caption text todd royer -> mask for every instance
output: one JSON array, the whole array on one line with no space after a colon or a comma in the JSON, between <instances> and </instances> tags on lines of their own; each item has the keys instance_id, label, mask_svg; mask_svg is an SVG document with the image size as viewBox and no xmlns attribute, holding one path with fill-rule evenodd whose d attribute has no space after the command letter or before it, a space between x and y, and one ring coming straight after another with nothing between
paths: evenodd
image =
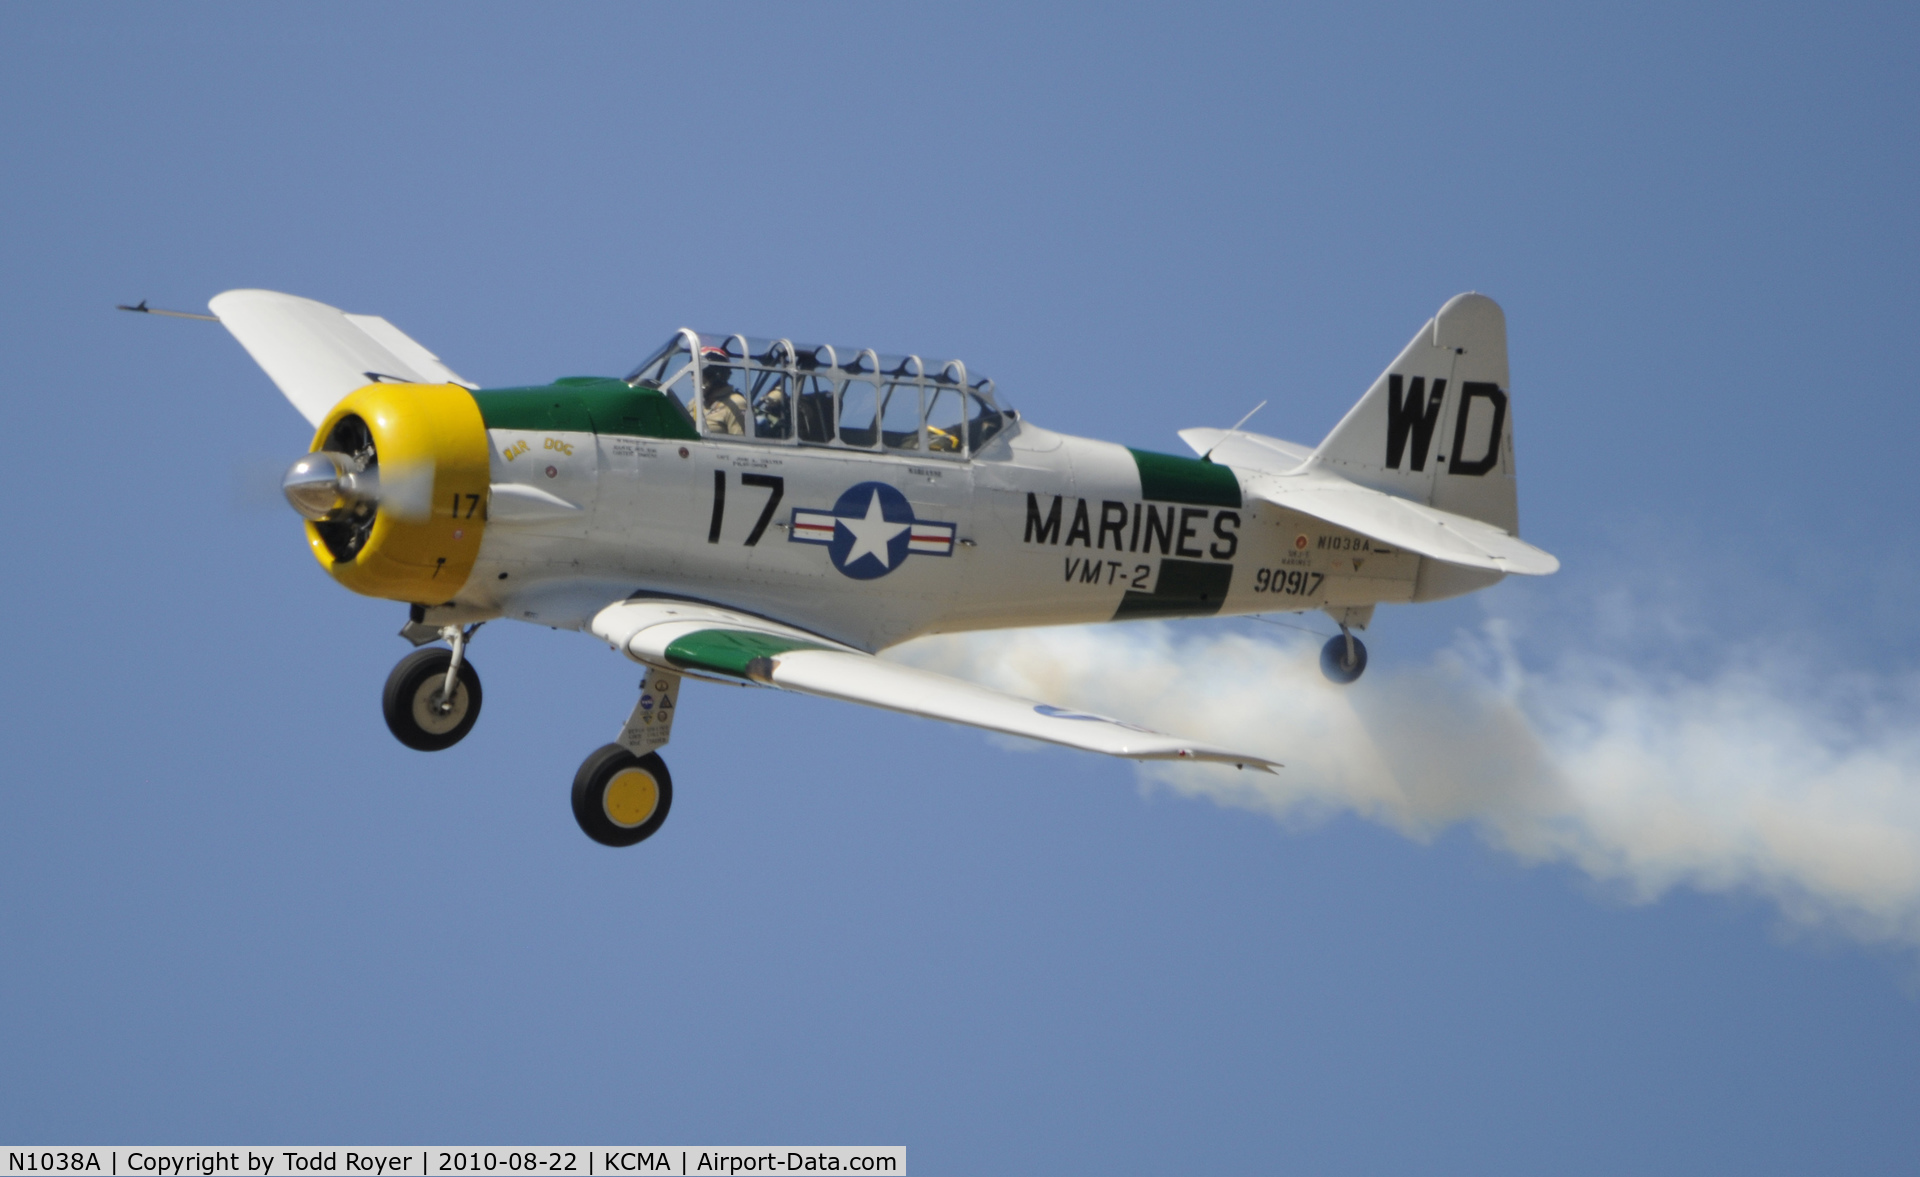
<instances>
[{"instance_id":1,"label":"caption text todd royer","mask_svg":"<svg viewBox=\"0 0 1920 1177\"><path fill-rule=\"evenodd\" d=\"M622 1174L676 1174L852 1173L905 1174L905 1147L714 1147L588 1148L580 1147L502 1148L444 1147L214 1149L198 1147L165 1146L150 1148L6 1148L0 1177L98 1173L103 1177L223 1177L228 1174L267 1177L324 1174L375 1177L477 1177L531 1174L594 1177Z\"/></svg>"}]
</instances>

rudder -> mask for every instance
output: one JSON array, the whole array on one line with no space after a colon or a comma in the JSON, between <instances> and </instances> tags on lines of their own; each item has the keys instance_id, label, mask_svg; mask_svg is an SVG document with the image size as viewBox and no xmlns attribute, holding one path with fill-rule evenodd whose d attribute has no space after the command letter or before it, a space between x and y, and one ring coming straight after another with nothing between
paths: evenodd
<instances>
[{"instance_id":1,"label":"rudder","mask_svg":"<svg viewBox=\"0 0 1920 1177\"><path fill-rule=\"evenodd\" d=\"M1454 297L1429 321L1316 449L1308 463L1362 484L1490 524L1518 535L1505 319L1501 308L1491 298L1468 292Z\"/></svg>"}]
</instances>

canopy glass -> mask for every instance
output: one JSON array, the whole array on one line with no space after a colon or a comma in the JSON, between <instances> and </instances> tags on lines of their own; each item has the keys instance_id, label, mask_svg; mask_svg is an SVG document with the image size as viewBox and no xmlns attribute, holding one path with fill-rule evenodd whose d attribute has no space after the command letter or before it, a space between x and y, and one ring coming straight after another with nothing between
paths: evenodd
<instances>
[{"instance_id":1,"label":"canopy glass","mask_svg":"<svg viewBox=\"0 0 1920 1177\"><path fill-rule=\"evenodd\" d=\"M1002 430L1006 420L995 401L992 380L969 373L960 360L927 360L911 355L883 355L864 349L692 332L683 328L626 378L630 385L659 389L688 411L703 436L778 444L805 444L962 458L977 452Z\"/></svg>"}]
</instances>

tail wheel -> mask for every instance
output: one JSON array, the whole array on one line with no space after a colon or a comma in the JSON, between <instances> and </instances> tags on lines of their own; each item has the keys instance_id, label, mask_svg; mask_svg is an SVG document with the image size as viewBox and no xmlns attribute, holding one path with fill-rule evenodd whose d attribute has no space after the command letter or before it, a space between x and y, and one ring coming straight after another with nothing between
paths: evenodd
<instances>
[{"instance_id":1,"label":"tail wheel","mask_svg":"<svg viewBox=\"0 0 1920 1177\"><path fill-rule=\"evenodd\" d=\"M439 751L458 743L472 728L481 710L482 692L479 677L471 663L463 660L451 699L445 696L446 675L452 660L451 650L428 646L408 656L396 665L387 681L383 695L383 712L389 729L402 744L419 751Z\"/></svg>"},{"instance_id":2,"label":"tail wheel","mask_svg":"<svg viewBox=\"0 0 1920 1177\"><path fill-rule=\"evenodd\" d=\"M1345 685L1356 681L1367 667L1367 651L1360 638L1343 635L1331 638L1323 648L1320 661L1323 674L1334 683Z\"/></svg>"},{"instance_id":3,"label":"tail wheel","mask_svg":"<svg viewBox=\"0 0 1920 1177\"><path fill-rule=\"evenodd\" d=\"M621 745L608 744L587 757L577 772L571 796L575 818L586 836L604 845L620 847L633 845L653 835L666 820L672 804L672 780L665 763L656 752L637 757Z\"/></svg>"}]
</instances>

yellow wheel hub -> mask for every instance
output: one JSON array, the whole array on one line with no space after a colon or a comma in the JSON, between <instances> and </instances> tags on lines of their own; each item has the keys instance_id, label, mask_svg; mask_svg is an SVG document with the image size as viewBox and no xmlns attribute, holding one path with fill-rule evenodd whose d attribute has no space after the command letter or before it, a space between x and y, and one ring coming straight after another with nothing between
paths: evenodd
<instances>
[{"instance_id":1,"label":"yellow wheel hub","mask_svg":"<svg viewBox=\"0 0 1920 1177\"><path fill-rule=\"evenodd\" d=\"M652 774L640 768L626 768L615 774L606 787L603 804L606 815L614 824L628 829L640 826L653 816L658 807L660 799L660 786Z\"/></svg>"}]
</instances>

